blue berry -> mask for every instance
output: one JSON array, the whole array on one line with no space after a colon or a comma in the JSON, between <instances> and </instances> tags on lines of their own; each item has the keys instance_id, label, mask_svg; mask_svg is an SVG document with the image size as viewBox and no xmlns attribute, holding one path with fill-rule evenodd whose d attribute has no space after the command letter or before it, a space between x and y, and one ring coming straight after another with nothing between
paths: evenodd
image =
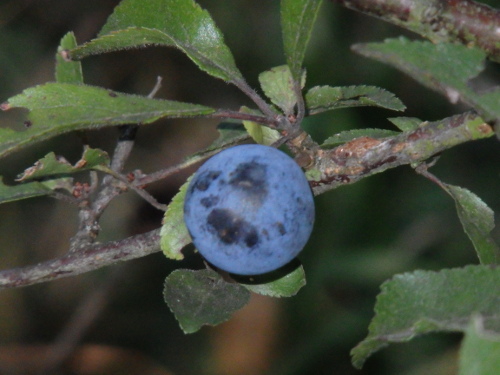
<instances>
[{"instance_id":1,"label":"blue berry","mask_svg":"<svg viewBox=\"0 0 500 375\"><path fill-rule=\"evenodd\" d=\"M219 268L234 274L247 275L263 274L277 269L294 259L307 242L312 230L315 212L312 192L301 168L286 154L274 148L260 145L239 145L220 152L203 164L194 176L187 190L184 207L185 222L196 248L207 261Z\"/></svg>"}]
</instances>

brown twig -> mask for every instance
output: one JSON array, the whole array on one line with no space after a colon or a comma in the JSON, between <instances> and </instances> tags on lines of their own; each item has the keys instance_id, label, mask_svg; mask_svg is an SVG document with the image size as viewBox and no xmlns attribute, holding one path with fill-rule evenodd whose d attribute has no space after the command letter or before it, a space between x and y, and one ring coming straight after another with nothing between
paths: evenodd
<instances>
[{"instance_id":1,"label":"brown twig","mask_svg":"<svg viewBox=\"0 0 500 375\"><path fill-rule=\"evenodd\" d=\"M273 110L269 104L252 88L248 85L246 81L238 79L239 80L233 80L232 83L253 101L264 115L269 118L273 118L275 114Z\"/></svg>"},{"instance_id":2,"label":"brown twig","mask_svg":"<svg viewBox=\"0 0 500 375\"><path fill-rule=\"evenodd\" d=\"M132 188L138 192L141 196L156 207L163 209L164 207L158 204L147 192L130 185L126 179L119 178L120 174L124 167L129 157L134 145L137 125L129 125L121 128L122 134L119 138L115 148L109 169L104 170L107 172L113 172L103 178L101 188L94 199L88 198L81 202L79 216L80 222L78 232L71 238L70 245L70 252L76 252L86 248L94 242L97 237L100 230L99 221L101 216L112 200L125 191L124 185ZM161 87L161 77L157 77L157 80L153 88L148 97L152 98L158 91ZM120 184L115 182L120 180Z\"/></svg>"},{"instance_id":3,"label":"brown twig","mask_svg":"<svg viewBox=\"0 0 500 375\"><path fill-rule=\"evenodd\" d=\"M421 163L438 153L462 143L473 140L489 137L494 134L491 126L482 122L481 118L474 114L467 113L431 123L424 123L415 130L402 133L393 137L378 139L361 137L331 150L314 149L308 172L312 179L311 184L316 195L346 184L355 182L379 172L402 165ZM144 256L159 251L160 229L118 241L102 244L93 244L59 258L35 265L0 272L0 289L30 285L88 272L111 264Z\"/></svg>"},{"instance_id":4,"label":"brown twig","mask_svg":"<svg viewBox=\"0 0 500 375\"><path fill-rule=\"evenodd\" d=\"M19 287L55 280L65 277L73 276L92 271L113 264L145 256L159 251L160 229L130 237L119 241L115 241L102 244L93 244L77 252L68 253L61 257L37 264L25 267L0 271L0 289Z\"/></svg>"},{"instance_id":5,"label":"brown twig","mask_svg":"<svg viewBox=\"0 0 500 375\"><path fill-rule=\"evenodd\" d=\"M354 10L376 17L414 32L434 42L458 42L470 46L478 46L488 54L492 60L500 62L500 46L498 42L500 37L500 11L471 0L342 0L331 0L334 2Z\"/></svg>"},{"instance_id":6,"label":"brown twig","mask_svg":"<svg viewBox=\"0 0 500 375\"><path fill-rule=\"evenodd\" d=\"M194 165L199 162L204 160L226 148L230 147L237 143L250 139L250 136L246 135L246 136L239 138L233 143L227 143L223 148L212 149L196 154L192 156L188 159L181 163L171 167L154 172L150 174L138 177L134 181L134 186L141 186L150 184L154 182L162 180L179 172L189 167Z\"/></svg>"},{"instance_id":7,"label":"brown twig","mask_svg":"<svg viewBox=\"0 0 500 375\"><path fill-rule=\"evenodd\" d=\"M221 109L214 113L206 116L204 116L210 118L229 119L251 121L261 124L267 125L269 128L277 129L279 124L277 122L275 118L276 114L273 113L272 117L251 114L229 110L223 110Z\"/></svg>"},{"instance_id":8,"label":"brown twig","mask_svg":"<svg viewBox=\"0 0 500 375\"><path fill-rule=\"evenodd\" d=\"M372 175L397 166L423 162L444 150L465 142L493 136L494 132L491 126L483 122L478 115L471 113L465 113L434 122L424 122L415 130L391 137L379 139L361 137L331 150L318 150L311 158L314 162L309 168L312 173L317 170L317 176L311 184L316 195L343 185L350 184Z\"/></svg>"}]
</instances>

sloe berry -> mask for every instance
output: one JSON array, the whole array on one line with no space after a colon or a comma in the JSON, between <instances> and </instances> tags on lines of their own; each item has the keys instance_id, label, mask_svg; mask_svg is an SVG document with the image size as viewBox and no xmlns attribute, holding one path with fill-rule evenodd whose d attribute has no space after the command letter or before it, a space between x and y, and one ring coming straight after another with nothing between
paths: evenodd
<instances>
[{"instance_id":1,"label":"sloe berry","mask_svg":"<svg viewBox=\"0 0 500 375\"><path fill-rule=\"evenodd\" d=\"M275 148L259 145L240 145L225 150L217 154L204 163L195 174L188 188L184 205L184 219L194 244L203 257L214 266L229 272L242 275L255 275L270 272L283 266L295 258L305 245L312 231L315 213L313 197L309 184L303 172L293 159Z\"/></svg>"}]
</instances>

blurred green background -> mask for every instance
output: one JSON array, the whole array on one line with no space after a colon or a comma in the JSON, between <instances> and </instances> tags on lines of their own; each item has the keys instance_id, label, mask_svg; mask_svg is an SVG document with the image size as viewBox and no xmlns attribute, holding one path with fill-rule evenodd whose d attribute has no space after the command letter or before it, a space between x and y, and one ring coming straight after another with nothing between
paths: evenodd
<instances>
[{"instance_id":1,"label":"blurred green background","mask_svg":"<svg viewBox=\"0 0 500 375\"><path fill-rule=\"evenodd\" d=\"M161 253L73 278L14 290L0 291L0 374L38 374L48 363L47 357L78 311L75 327L84 327L85 318L93 323L79 334L69 332L69 338L79 338L63 368L49 373L74 374L339 374L382 375L455 374L460 334L429 335L405 344L393 345L371 357L361 372L350 365L349 350L365 337L380 284L394 274L419 269L436 270L478 262L472 246L463 233L452 200L435 185L414 173L410 167L401 167L316 197L317 217L312 238L300 257L306 271L308 283L293 299L276 299L254 296L249 306L238 313L230 322L187 336L183 334L162 298L163 280L175 267L202 267L199 256L192 254L181 262L168 261ZM394 92L408 107L404 115L431 121L466 111L465 107L455 106L395 70L354 54L349 47L354 43L377 41L401 35L417 37L393 26L326 2L320 12L305 61L308 86L374 84ZM4 101L28 87L54 80L54 55L62 35L73 30L80 44L95 36L119 0L4 0L0 2L0 101ZM233 87L206 75L176 49L151 48L86 58L82 63L86 82L119 91L147 95L160 75L164 83L157 97L233 109L252 103ZM77 227L77 209L48 197L0 205L0 270L36 263L64 254ZM257 87L258 73L284 62L280 31L278 1L204 0L199 3L210 12L225 36L241 71L253 87ZM140 169L147 173L177 163L217 138L216 121L193 119L161 121L141 128L127 170ZM444 153L432 172L446 182L466 187L481 197L496 213L500 212L500 152L497 138L462 145ZM65 135L0 160L0 173L7 183L51 150L75 163L85 142L112 152L118 133L115 128L100 131ZM116 239L158 228L162 215L130 192L115 200L102 219L100 242ZM371 127L393 129L386 118L401 115L380 109L358 108L327 113L306 119L304 126L318 142L341 130ZM150 191L162 202L168 202L193 169L151 186ZM22 130L23 111L0 113L0 126ZM490 64L483 81L492 87L500 72L497 65ZM500 242L500 231L497 227L492 235Z\"/></svg>"}]
</instances>

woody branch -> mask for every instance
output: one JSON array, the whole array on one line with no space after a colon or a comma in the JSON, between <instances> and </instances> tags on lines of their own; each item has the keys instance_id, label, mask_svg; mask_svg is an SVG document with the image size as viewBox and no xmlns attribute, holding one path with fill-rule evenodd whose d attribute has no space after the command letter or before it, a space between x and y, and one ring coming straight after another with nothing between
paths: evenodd
<instances>
[{"instance_id":1,"label":"woody branch","mask_svg":"<svg viewBox=\"0 0 500 375\"><path fill-rule=\"evenodd\" d=\"M438 122L424 123L415 130L392 137L377 139L362 137L330 150L313 149L312 162L308 169L317 171L318 175L311 184L316 195L331 189L358 181L372 175L397 166L420 163L440 152L465 142L492 136L494 132L490 125L483 123L477 115L467 113L448 118ZM69 253L61 257L34 265L8 270L0 271L0 289L26 286L76 275L98 269L115 263L145 256L159 251L160 229L117 241L100 244L93 244L76 252Z\"/></svg>"},{"instance_id":2,"label":"woody branch","mask_svg":"<svg viewBox=\"0 0 500 375\"><path fill-rule=\"evenodd\" d=\"M484 50L492 60L500 62L500 46L498 42L500 35L500 11L483 4L470 0L331 0L348 8L389 22L414 32L434 42L456 42L471 46L477 46Z\"/></svg>"}]
</instances>

